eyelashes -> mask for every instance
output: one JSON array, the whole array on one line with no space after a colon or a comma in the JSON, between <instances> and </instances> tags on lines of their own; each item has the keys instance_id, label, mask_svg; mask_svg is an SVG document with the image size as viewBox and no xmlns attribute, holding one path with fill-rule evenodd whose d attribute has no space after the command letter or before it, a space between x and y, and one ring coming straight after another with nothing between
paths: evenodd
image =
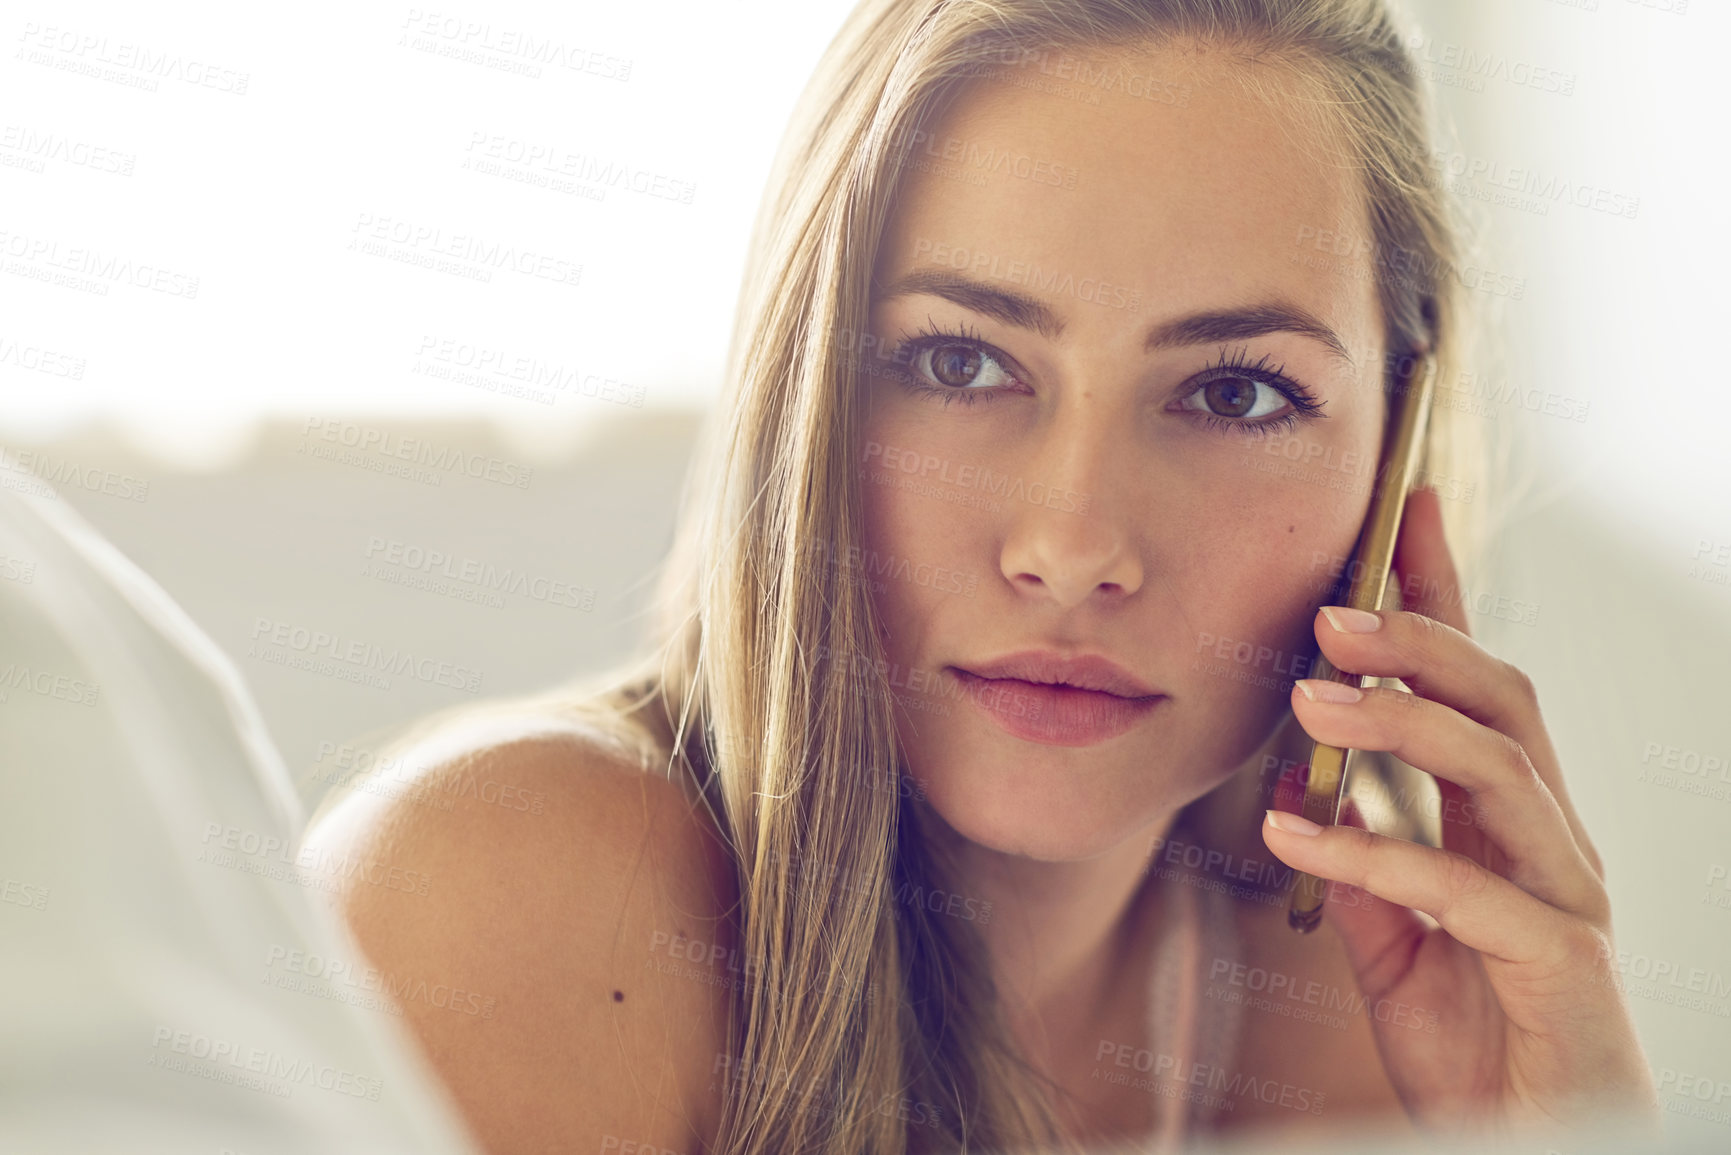
<instances>
[{"instance_id":1,"label":"eyelashes","mask_svg":"<svg viewBox=\"0 0 1731 1155\"><path fill-rule=\"evenodd\" d=\"M1290 431L1301 422L1320 417L1325 406L1306 387L1284 374L1284 365L1273 365L1267 355L1251 361L1244 346L1233 350L1222 350L1216 361L1186 381L1180 409L1191 414L1198 424L1226 435L1269 436ZM997 401L1009 393L1024 391L1005 384L933 384L934 377L953 377L977 369L982 377L988 374L1015 385L1024 385L1013 371L1014 360L964 325L957 331L934 325L929 324L910 336L904 330L892 355L900 383L914 393L947 406L958 401L966 405ZM1191 402L1209 395L1210 388L1227 385L1228 408L1236 411L1223 414ZM1263 408L1265 392L1283 398L1291 407L1284 413L1247 419L1242 415ZM1245 383L1249 383L1250 404L1242 405ZM1211 397L1218 405L1222 396L1217 388Z\"/></svg>"},{"instance_id":2,"label":"eyelashes","mask_svg":"<svg viewBox=\"0 0 1731 1155\"><path fill-rule=\"evenodd\" d=\"M994 388L991 392L975 387L959 387L928 384L914 374L929 372L932 354L946 347L967 349L1002 368L1010 359L1003 352L981 338L965 324L958 330L945 329L929 322L927 327L922 327L914 336L903 332L891 358L904 385L917 394L933 397L946 406L958 400L969 405L1001 396L1001 389Z\"/></svg>"},{"instance_id":3,"label":"eyelashes","mask_svg":"<svg viewBox=\"0 0 1731 1155\"><path fill-rule=\"evenodd\" d=\"M1203 395L1215 384L1231 381L1249 381L1267 388L1285 397L1292 407L1288 412L1252 422L1184 405L1198 413L1198 419L1206 426L1225 432L1235 429L1251 436L1267 436L1291 431L1299 422L1320 416L1326 403L1317 400L1310 391L1283 373L1284 365L1272 366L1266 354L1251 364L1246 350L1242 346L1229 355L1223 351L1217 362L1192 379L1197 387L1185 395L1186 402Z\"/></svg>"}]
</instances>

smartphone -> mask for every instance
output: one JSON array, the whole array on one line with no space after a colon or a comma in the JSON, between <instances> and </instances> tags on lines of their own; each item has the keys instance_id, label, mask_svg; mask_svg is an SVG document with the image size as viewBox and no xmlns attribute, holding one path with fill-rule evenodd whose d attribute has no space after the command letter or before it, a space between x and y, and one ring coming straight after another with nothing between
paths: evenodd
<instances>
[{"instance_id":1,"label":"smartphone","mask_svg":"<svg viewBox=\"0 0 1731 1155\"><path fill-rule=\"evenodd\" d=\"M1391 358L1390 371L1386 376L1390 416L1369 510L1350 561L1342 575L1344 598L1338 585L1335 603L1374 612L1385 608L1385 599L1406 498L1416 475L1428 425L1436 363L1434 357L1413 353ZM1304 816L1322 825L1337 824L1352 750L1312 741L1302 809ZM1300 934L1308 933L1320 925L1327 881L1299 871L1295 876L1288 914L1289 925ZM1319 652L1309 675L1360 687L1361 676L1337 670Z\"/></svg>"}]
</instances>

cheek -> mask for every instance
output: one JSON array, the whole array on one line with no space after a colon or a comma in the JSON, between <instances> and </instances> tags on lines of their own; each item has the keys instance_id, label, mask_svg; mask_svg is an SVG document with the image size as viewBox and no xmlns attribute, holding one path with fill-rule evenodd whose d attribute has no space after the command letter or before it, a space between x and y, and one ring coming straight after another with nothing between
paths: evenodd
<instances>
[{"instance_id":1,"label":"cheek","mask_svg":"<svg viewBox=\"0 0 1731 1155\"><path fill-rule=\"evenodd\" d=\"M878 420L868 424L863 450L856 460L855 482L860 488L863 518L860 572L893 639L907 640L960 595L970 601L986 582L981 561L989 556L987 514L973 502L983 496L963 483L978 469L967 456L911 423Z\"/></svg>"},{"instance_id":2,"label":"cheek","mask_svg":"<svg viewBox=\"0 0 1731 1155\"><path fill-rule=\"evenodd\" d=\"M1288 708L1292 680L1309 676L1316 649L1313 628L1316 607L1327 603L1334 577L1344 567L1354 545L1369 499L1368 491L1303 483L1260 487L1242 515L1214 525L1192 525L1196 561L1184 582L1192 605L1189 671L1192 691L1218 725L1236 717L1249 723L1227 758L1247 753Z\"/></svg>"}]
</instances>

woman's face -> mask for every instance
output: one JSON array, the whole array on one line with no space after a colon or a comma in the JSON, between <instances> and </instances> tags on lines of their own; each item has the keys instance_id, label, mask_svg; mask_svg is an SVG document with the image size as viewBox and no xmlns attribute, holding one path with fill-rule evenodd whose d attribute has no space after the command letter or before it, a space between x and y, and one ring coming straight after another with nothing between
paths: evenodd
<instances>
[{"instance_id":1,"label":"woman's face","mask_svg":"<svg viewBox=\"0 0 1731 1155\"><path fill-rule=\"evenodd\" d=\"M1367 508L1384 424L1382 325L1375 284L1363 263L1338 259L1368 233L1360 188L1287 113L1240 92L1219 55L1167 50L1057 53L975 80L935 127L907 151L902 189L876 260L869 337L857 344L867 405L858 462L866 515L864 556L850 560L871 583L898 698L898 733L929 804L965 838L994 849L1051 861L1095 856L1220 783L1264 743L1287 712L1288 688L1313 650L1311 618L1353 545ZM1101 659L1122 670L1110 693L1039 684L1101 676L1100 667L1001 663L1026 654Z\"/></svg>"}]
</instances>

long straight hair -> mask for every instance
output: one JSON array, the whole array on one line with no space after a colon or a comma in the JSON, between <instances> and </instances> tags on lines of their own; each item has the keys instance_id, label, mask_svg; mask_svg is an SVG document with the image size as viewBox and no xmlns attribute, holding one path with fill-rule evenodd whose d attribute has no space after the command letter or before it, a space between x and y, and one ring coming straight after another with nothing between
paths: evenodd
<instances>
[{"instance_id":1,"label":"long straight hair","mask_svg":"<svg viewBox=\"0 0 1731 1155\"><path fill-rule=\"evenodd\" d=\"M1345 166L1361 178L1388 349L1429 351L1446 381L1456 366L1462 325L1456 226L1430 166L1430 114L1397 26L1382 0L861 0L819 63L783 140L756 223L721 398L687 480L678 533L661 580L654 645L639 662L566 693L565 708L600 722L641 751L645 765L688 781L736 853L740 950L755 963L730 998L738 1092L727 1095L715 1150L726 1155L1069 1149L1051 1093L1010 1048L976 930L963 919L934 917L900 896L941 888L945 873L907 796L873 605L862 575L827 560L865 545L854 455L861 418L858 337L867 327L870 270L891 209L906 147L969 79L1043 52L1179 42L1226 54L1252 90L1303 117L1321 163ZM1434 415L1425 468L1451 478L1471 475L1470 440L1441 409ZM1460 540L1465 504L1453 503L1451 537Z\"/></svg>"}]
</instances>

